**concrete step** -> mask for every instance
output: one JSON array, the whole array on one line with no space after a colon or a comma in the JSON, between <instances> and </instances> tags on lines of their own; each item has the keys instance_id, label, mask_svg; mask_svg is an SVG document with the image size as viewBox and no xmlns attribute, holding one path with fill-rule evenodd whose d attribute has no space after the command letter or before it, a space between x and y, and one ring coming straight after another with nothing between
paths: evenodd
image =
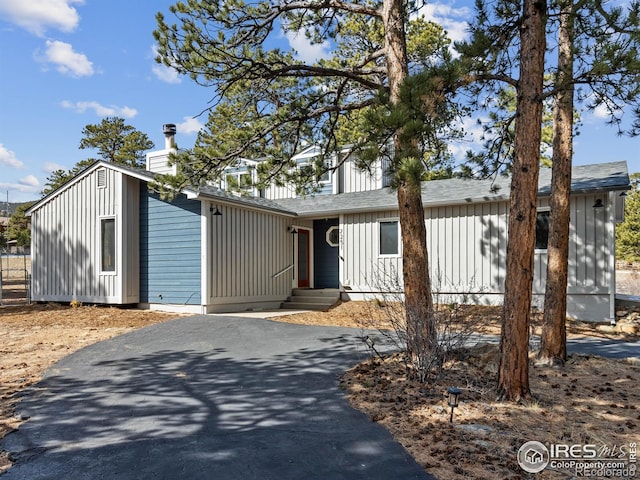
<instances>
[{"instance_id":1,"label":"concrete step","mask_svg":"<svg viewBox=\"0 0 640 480\"><path fill-rule=\"evenodd\" d=\"M340 297L340 293L339 289L305 289L297 288L292 290L292 294L286 301L281 304L281 308L286 309L314 310L319 311L326 311L339 301Z\"/></svg>"},{"instance_id":2,"label":"concrete step","mask_svg":"<svg viewBox=\"0 0 640 480\"><path fill-rule=\"evenodd\" d=\"M332 298L334 297L320 296L308 296L294 295L287 298L287 302L288 301L299 303L318 303L327 304L331 305L337 301L338 297Z\"/></svg>"},{"instance_id":3,"label":"concrete step","mask_svg":"<svg viewBox=\"0 0 640 480\"><path fill-rule=\"evenodd\" d=\"M292 292L292 296L306 296L321 297L325 297L340 298L340 289L319 289L295 288Z\"/></svg>"},{"instance_id":4,"label":"concrete step","mask_svg":"<svg viewBox=\"0 0 640 480\"><path fill-rule=\"evenodd\" d=\"M303 303L287 301L282 303L281 306L282 309L305 310L322 311L327 311L333 304L328 305L325 303L318 304L316 303Z\"/></svg>"}]
</instances>

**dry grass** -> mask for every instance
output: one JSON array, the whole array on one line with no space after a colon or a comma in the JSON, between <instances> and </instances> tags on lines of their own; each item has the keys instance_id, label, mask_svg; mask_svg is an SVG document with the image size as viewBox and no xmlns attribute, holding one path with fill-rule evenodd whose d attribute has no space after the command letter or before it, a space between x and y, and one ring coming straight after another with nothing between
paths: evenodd
<instances>
[{"instance_id":1,"label":"dry grass","mask_svg":"<svg viewBox=\"0 0 640 480\"><path fill-rule=\"evenodd\" d=\"M368 414L371 420L384 425L424 468L441 480L528 478L517 464L516 455L520 446L527 441L536 440L545 444L558 443L620 446L639 441L640 424L640 371L637 366L607 359L572 356L564 368L532 366L530 372L531 388L534 393L534 401L516 405L495 401L495 383L497 363L497 347L484 346L476 351L468 351L452 362L440 380L429 387L407 380L404 365L396 356L383 360L372 360L359 365L345 374L342 381L353 406ZM461 405L455 410L453 424L448 423L450 411L445 395L448 386L462 386ZM571 472L546 470L534 478L549 479L573 478Z\"/></svg>"}]
</instances>

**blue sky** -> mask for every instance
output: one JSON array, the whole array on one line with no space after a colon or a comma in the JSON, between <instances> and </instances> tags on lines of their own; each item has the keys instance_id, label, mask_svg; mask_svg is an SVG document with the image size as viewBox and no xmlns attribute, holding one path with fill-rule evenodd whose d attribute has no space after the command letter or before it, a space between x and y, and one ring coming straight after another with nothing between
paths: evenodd
<instances>
[{"instance_id":1,"label":"blue sky","mask_svg":"<svg viewBox=\"0 0 640 480\"><path fill-rule=\"evenodd\" d=\"M187 78L181 78L154 62L154 43L152 32L156 26L155 15L159 10L168 15L169 0L140 1L120 0L0 0L0 201L18 202L37 199L50 172L59 168L69 169L79 161L95 155L92 151L78 149L84 125L98 123L106 116L121 116L128 123L149 136L159 150L163 147L162 123L174 123L178 125L177 145L190 148L205 117L198 117L213 95L211 91L196 85ZM575 165L622 160L628 161L630 172L640 172L640 138L620 138L598 113L584 113L582 132L575 142ZM424 11L428 16L442 23L455 39L463 38L471 2L458 0L448 3L430 3ZM301 58L316 58L327 54L328 45L309 46L302 36L290 36L281 40L296 48Z\"/></svg>"}]
</instances>

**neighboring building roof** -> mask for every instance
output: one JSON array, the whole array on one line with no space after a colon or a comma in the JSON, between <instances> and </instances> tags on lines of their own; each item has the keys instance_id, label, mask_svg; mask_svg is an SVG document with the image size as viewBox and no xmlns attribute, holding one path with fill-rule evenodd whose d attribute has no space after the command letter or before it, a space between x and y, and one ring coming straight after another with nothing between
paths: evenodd
<instances>
[{"instance_id":1,"label":"neighboring building roof","mask_svg":"<svg viewBox=\"0 0 640 480\"><path fill-rule=\"evenodd\" d=\"M389 188L379 190L331 195L320 195L312 197L276 200L283 208L294 211L302 216L321 216L330 214L398 210L396 193ZM423 204L427 207L508 200L510 188L510 177L500 176L494 179L455 178L423 182L422 189ZM572 171L572 193L580 193L628 190L630 185L626 161L580 166L574 167ZM541 197L550 195L551 169L544 168L540 170L538 192Z\"/></svg>"}]
</instances>

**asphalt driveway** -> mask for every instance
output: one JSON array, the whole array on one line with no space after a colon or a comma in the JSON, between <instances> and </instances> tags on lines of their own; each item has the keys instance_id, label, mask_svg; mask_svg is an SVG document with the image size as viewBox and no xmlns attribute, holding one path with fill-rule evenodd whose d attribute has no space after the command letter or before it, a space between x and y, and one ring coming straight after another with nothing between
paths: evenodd
<instances>
[{"instance_id":1,"label":"asphalt driveway","mask_svg":"<svg viewBox=\"0 0 640 480\"><path fill-rule=\"evenodd\" d=\"M31 418L18 431L2 439L0 447L14 453L16 463L1 480L68 479L324 479L431 479L386 430L350 407L338 384L339 374L368 355L353 329L302 326L256 319L212 316L198 316L159 324L90 346L63 359L48 372L42 382L30 389L20 404L18 413Z\"/></svg>"}]
</instances>

